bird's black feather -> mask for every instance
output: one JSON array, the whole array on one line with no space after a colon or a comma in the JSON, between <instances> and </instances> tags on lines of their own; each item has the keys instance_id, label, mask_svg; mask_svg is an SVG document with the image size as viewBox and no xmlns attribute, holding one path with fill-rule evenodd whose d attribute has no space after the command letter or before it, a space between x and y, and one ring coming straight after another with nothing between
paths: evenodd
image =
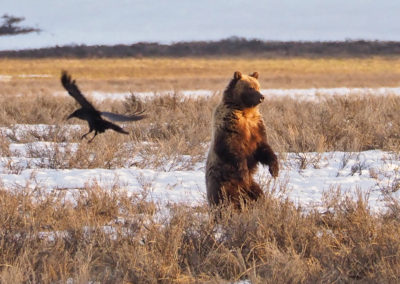
<instances>
[{"instance_id":1,"label":"bird's black feather","mask_svg":"<svg viewBox=\"0 0 400 284\"><path fill-rule=\"evenodd\" d=\"M95 109L91 103L85 98L77 86L75 80L72 80L70 75L65 71L62 72L61 80L62 84L64 87L73 98L84 108L91 109Z\"/></svg>"},{"instance_id":2,"label":"bird's black feather","mask_svg":"<svg viewBox=\"0 0 400 284\"><path fill-rule=\"evenodd\" d=\"M113 113L109 112L101 112L101 115L113 121L119 122L136 121L140 120L146 117L146 115L141 115L139 114L143 112L139 112L129 115L129 116L118 114Z\"/></svg>"}]
</instances>

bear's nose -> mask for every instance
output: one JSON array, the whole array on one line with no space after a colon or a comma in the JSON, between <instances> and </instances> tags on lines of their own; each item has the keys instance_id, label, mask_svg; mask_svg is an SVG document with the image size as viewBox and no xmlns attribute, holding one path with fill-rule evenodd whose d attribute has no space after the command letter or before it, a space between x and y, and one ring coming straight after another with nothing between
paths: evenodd
<instances>
[{"instance_id":1,"label":"bear's nose","mask_svg":"<svg viewBox=\"0 0 400 284\"><path fill-rule=\"evenodd\" d=\"M260 95L260 101L261 103L264 99L264 96L262 95Z\"/></svg>"}]
</instances>

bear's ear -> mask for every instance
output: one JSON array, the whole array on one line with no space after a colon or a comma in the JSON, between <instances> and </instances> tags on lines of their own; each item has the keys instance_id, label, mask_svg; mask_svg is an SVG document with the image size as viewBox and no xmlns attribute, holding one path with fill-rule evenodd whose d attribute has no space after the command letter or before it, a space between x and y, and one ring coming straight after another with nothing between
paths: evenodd
<instances>
[{"instance_id":1,"label":"bear's ear","mask_svg":"<svg viewBox=\"0 0 400 284\"><path fill-rule=\"evenodd\" d=\"M234 74L234 79L236 80L240 80L242 77L242 73L240 71L236 71Z\"/></svg>"},{"instance_id":2,"label":"bear's ear","mask_svg":"<svg viewBox=\"0 0 400 284\"><path fill-rule=\"evenodd\" d=\"M259 73L258 72L254 72L254 73L249 76L256 78L257 80L259 76Z\"/></svg>"}]
</instances>

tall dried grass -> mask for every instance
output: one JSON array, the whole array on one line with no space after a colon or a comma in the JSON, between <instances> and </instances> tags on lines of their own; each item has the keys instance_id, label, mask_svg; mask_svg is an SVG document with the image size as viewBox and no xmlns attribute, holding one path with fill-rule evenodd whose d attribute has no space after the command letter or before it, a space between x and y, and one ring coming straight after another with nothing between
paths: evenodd
<instances>
[{"instance_id":1,"label":"tall dried grass","mask_svg":"<svg viewBox=\"0 0 400 284\"><path fill-rule=\"evenodd\" d=\"M345 97L337 96L324 99L320 102L301 102L290 99L270 100L263 104L262 109L269 131L270 142L284 151L297 152L315 152L339 150L344 151L358 151L374 149L399 150L399 113L395 110L399 108L400 100L397 96L382 97L378 96L353 96Z\"/></svg>"},{"instance_id":2,"label":"tall dried grass","mask_svg":"<svg viewBox=\"0 0 400 284\"><path fill-rule=\"evenodd\" d=\"M400 115L398 111L400 104L400 98L396 96L352 96L347 97L338 96L312 101L298 101L288 98L268 98L260 107L267 126L267 131L270 143L276 151L283 152L359 151L373 149L378 149L398 151L400 143ZM123 101L107 101L96 105L101 109L125 113L133 112L139 106L145 109L149 117L141 121L123 125L132 135L126 136L109 131L96 137L92 144L82 143L78 144L78 150L67 156L60 156L60 159L70 161L67 166L80 168L91 167L111 167L126 166L130 158L136 157L135 164L160 166L167 160L174 161L178 164L183 161L180 157L184 156L192 161L191 165L203 160L210 140L212 111L220 99L219 94L209 98L184 98L177 95L159 97L141 102L133 96ZM86 122L79 120L64 121L66 117L76 107L69 97L36 96L34 97L18 97L13 100L1 99L0 110L0 124L6 127L16 123L29 124L41 124L60 125L50 128L46 133L30 131L22 137L8 132L8 141L17 143L37 141L64 142L80 142L80 137L87 129ZM80 129L73 128L67 131L66 127L72 123L81 125ZM47 156L53 153L37 153L36 156Z\"/></svg>"},{"instance_id":3,"label":"tall dried grass","mask_svg":"<svg viewBox=\"0 0 400 284\"><path fill-rule=\"evenodd\" d=\"M226 208L216 224L208 214L206 205L194 208L171 206L169 216L161 215L157 205L145 201L135 196L129 197L114 190L104 189L94 184L74 194L76 203L66 202L63 191L55 191L50 195L42 195L40 188L20 190L0 190L0 278L2 283L53 283L57 282L86 283L90 282L111 283L149 283L196 282L227 283L247 279L254 283L277 283L354 282L395 283L400 276L400 242L398 238L400 231L399 204L392 200L389 204L391 209L384 214L371 214L364 197L360 195L358 200L343 199L334 191L325 197L325 214L318 211L305 211L286 200L279 199L270 194L241 213Z\"/></svg>"}]
</instances>

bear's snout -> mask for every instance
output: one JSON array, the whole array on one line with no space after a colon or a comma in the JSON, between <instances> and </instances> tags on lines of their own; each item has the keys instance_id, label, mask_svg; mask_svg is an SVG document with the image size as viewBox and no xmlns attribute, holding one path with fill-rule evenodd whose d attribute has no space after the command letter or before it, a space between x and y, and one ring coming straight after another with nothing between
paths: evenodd
<instances>
[{"instance_id":1,"label":"bear's snout","mask_svg":"<svg viewBox=\"0 0 400 284\"><path fill-rule=\"evenodd\" d=\"M254 90L254 91L249 92L247 93L243 93L241 97L242 102L244 107L252 107L256 106L261 103L264 99L264 96L259 92Z\"/></svg>"}]
</instances>

